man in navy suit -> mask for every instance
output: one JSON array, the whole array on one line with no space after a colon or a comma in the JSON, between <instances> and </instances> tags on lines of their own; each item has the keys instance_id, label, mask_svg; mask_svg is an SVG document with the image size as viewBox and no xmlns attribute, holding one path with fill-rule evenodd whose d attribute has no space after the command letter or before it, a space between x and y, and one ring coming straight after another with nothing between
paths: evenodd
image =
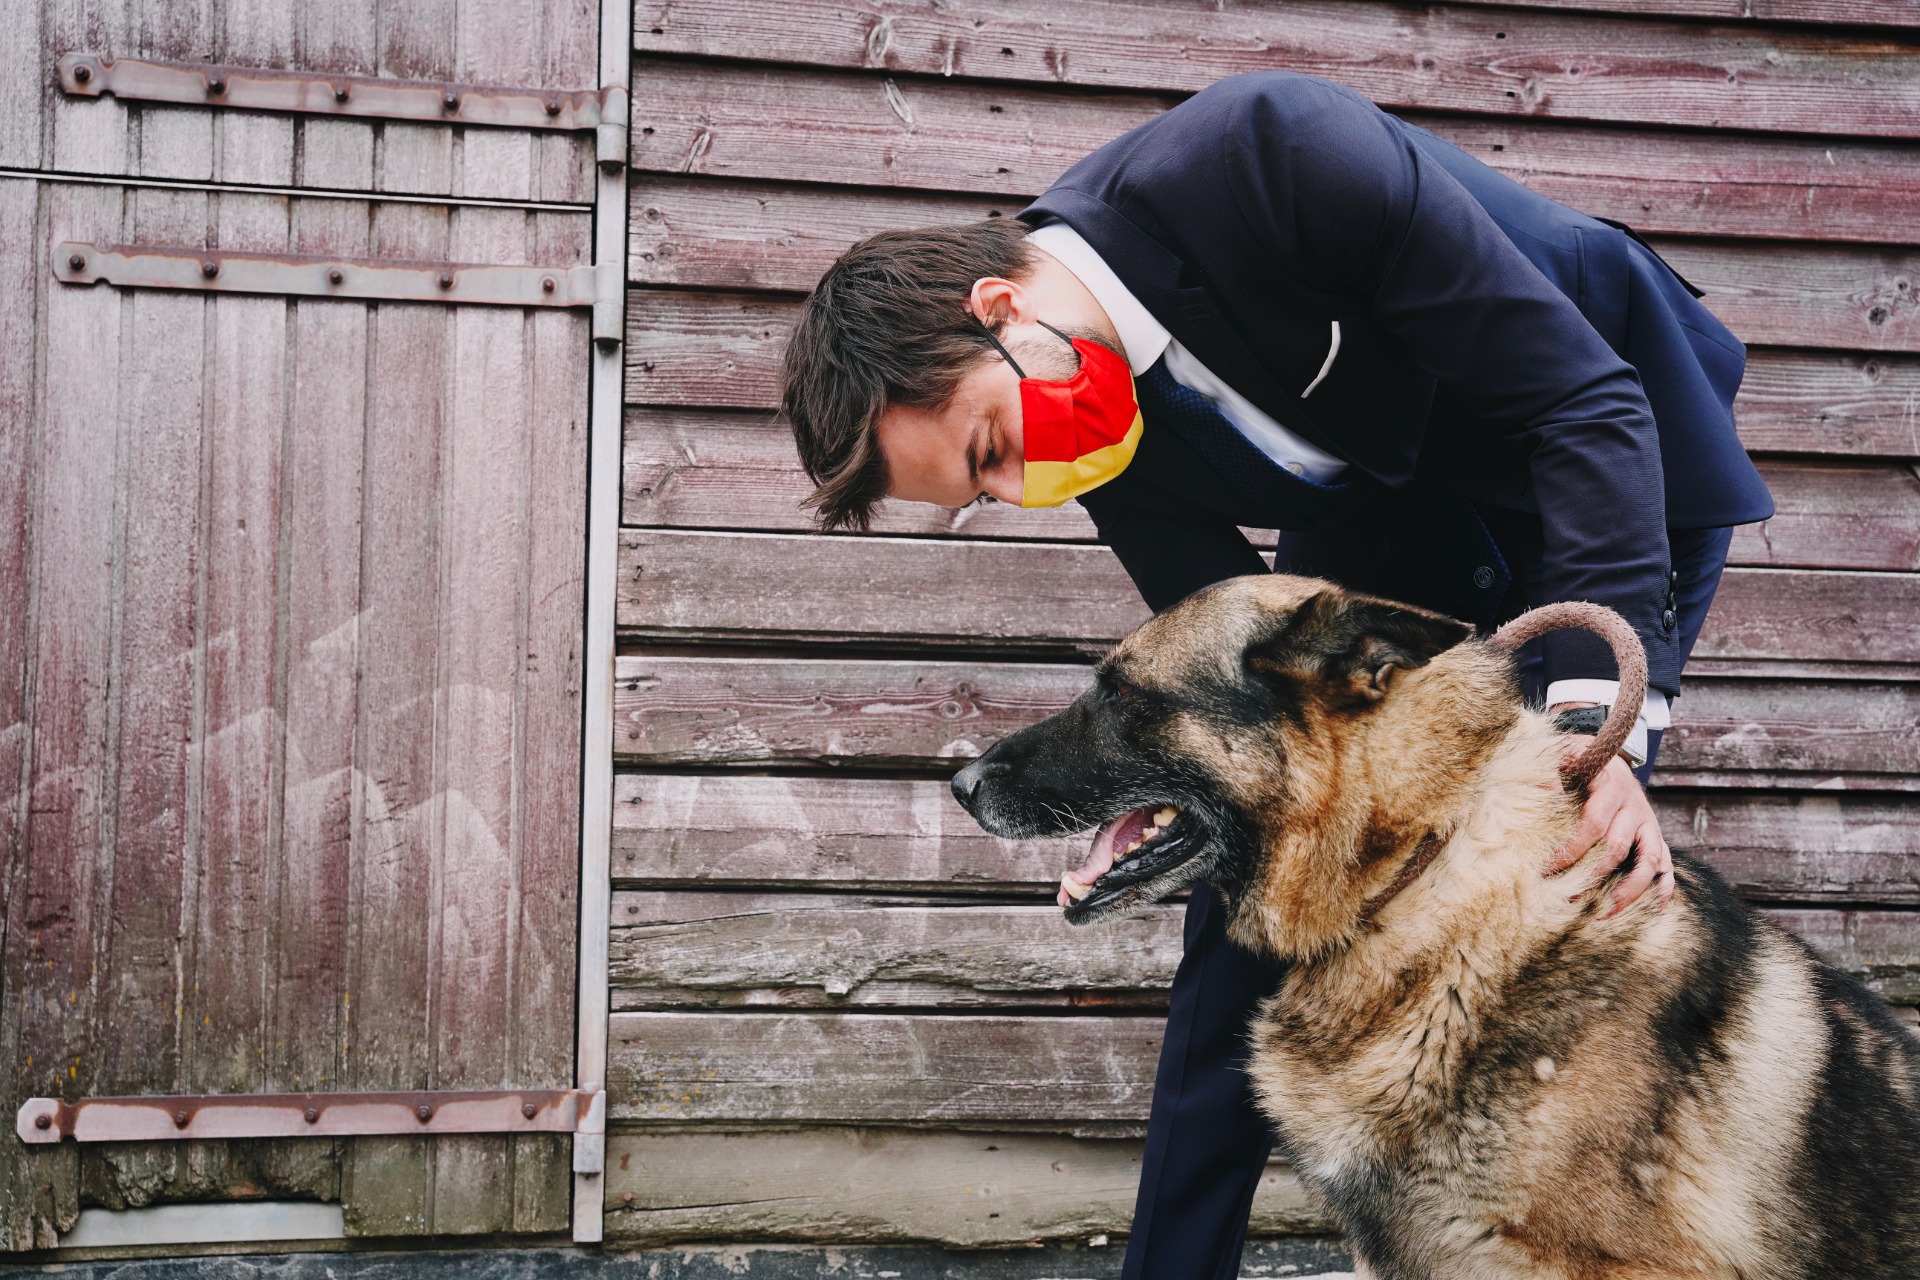
<instances>
[{"instance_id":1,"label":"man in navy suit","mask_svg":"<svg viewBox=\"0 0 1920 1280\"><path fill-rule=\"evenodd\" d=\"M1746 353L1683 281L1629 232L1543 198L1340 86L1305 76L1260 72L1223 81L1086 157L1015 220L878 235L846 253L811 296L787 352L784 403L826 527L862 527L882 496L959 506L985 497L1036 506L1074 495L1156 611L1227 576L1266 571L1241 528L1280 530L1275 564L1492 625L1533 605L1593 600L1623 613L1647 646L1651 689L1629 751L1595 781L1568 861L1600 839L1633 868L1614 900L1671 892L1671 859L1640 785L1719 579L1734 525L1768 518L1772 501L1735 435L1731 408ZM1166 1280L1236 1276L1251 1199L1273 1141L1241 1074L1246 1020L1279 971L1224 941L1217 895L1203 886L1192 896L1159 1071L1125 1276ZM1522 669L1533 694L1559 711L1612 702L1614 667L1595 637L1560 632L1529 648ZM1063 896L1105 868L1069 873Z\"/></svg>"}]
</instances>

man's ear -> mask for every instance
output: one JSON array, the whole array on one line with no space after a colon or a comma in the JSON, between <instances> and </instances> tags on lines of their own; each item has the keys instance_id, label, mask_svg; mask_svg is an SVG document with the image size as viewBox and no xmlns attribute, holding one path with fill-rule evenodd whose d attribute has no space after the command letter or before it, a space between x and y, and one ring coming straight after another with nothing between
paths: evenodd
<instances>
[{"instance_id":1,"label":"man's ear","mask_svg":"<svg viewBox=\"0 0 1920 1280\"><path fill-rule=\"evenodd\" d=\"M1244 660L1256 674L1314 681L1340 701L1376 702L1384 696L1395 672L1424 666L1436 655L1464 641L1473 633L1470 625L1450 617L1380 599L1324 591L1314 595L1247 648Z\"/></svg>"}]
</instances>

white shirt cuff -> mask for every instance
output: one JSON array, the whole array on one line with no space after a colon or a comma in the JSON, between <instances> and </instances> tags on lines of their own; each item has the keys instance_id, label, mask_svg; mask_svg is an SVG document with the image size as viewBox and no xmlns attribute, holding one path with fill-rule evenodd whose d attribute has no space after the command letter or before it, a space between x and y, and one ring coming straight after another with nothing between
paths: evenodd
<instances>
[{"instance_id":1,"label":"white shirt cuff","mask_svg":"<svg viewBox=\"0 0 1920 1280\"><path fill-rule=\"evenodd\" d=\"M1649 729L1666 729L1671 725L1670 702L1666 695L1648 689L1643 702L1642 709L1621 750L1633 761L1644 762L1647 758ZM1565 702L1591 702L1610 707L1619 694L1618 681L1598 679L1573 679L1550 682L1546 692L1546 702L1549 707Z\"/></svg>"}]
</instances>

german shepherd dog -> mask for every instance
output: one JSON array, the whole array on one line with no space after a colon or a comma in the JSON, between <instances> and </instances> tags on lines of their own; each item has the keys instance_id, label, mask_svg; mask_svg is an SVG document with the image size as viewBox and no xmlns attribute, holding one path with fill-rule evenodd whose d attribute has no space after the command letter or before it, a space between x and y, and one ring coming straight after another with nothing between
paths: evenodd
<instances>
[{"instance_id":1,"label":"german shepherd dog","mask_svg":"<svg viewBox=\"0 0 1920 1280\"><path fill-rule=\"evenodd\" d=\"M1223 892L1231 940L1292 963L1253 1024L1250 1075L1294 1167L1346 1231L1362 1275L1389 1280L1508 1277L1889 1280L1920 1277L1920 1044L1869 991L1741 904L1709 867L1676 853L1677 892L1663 910L1651 893L1610 916L1602 907L1621 870L1600 878L1587 860L1552 878L1542 869L1574 830L1581 801L1559 785L1564 736L1520 698L1512 660L1453 619L1278 574L1222 582L1143 625L1098 666L1095 685L1063 712L1005 739L954 778L955 796L990 833L1026 839L1093 828L1117 860L1066 912L1075 923L1118 917L1205 879Z\"/></svg>"}]
</instances>

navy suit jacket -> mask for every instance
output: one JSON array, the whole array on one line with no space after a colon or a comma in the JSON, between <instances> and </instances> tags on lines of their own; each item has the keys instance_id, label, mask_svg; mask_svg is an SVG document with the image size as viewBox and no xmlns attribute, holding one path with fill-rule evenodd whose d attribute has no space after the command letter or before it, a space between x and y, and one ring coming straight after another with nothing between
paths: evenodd
<instances>
[{"instance_id":1,"label":"navy suit jacket","mask_svg":"<svg viewBox=\"0 0 1920 1280\"><path fill-rule=\"evenodd\" d=\"M1654 683L1676 689L1680 661L1669 603L1668 528L1716 528L1768 518L1772 501L1736 437L1731 409L1746 351L1667 266L1629 233L1544 198L1338 84L1293 73L1261 72L1226 79L1087 156L1019 216L1030 221L1063 220L1083 236L1146 307L1198 360L1290 430L1353 464L1364 496L1301 537L1315 547L1306 564L1329 572L1394 514L1427 509L1425 531L1495 605L1505 595L1507 566L1482 567L1486 525L1458 510L1539 514L1539 598L1596 600L1623 613L1647 644ZM1236 526L1289 528L1287 512L1252 511L1190 445L1150 422L1129 470L1079 500L1156 611L1217 580L1265 568ZM1563 632L1547 639L1546 679L1612 675L1611 660L1592 638ZM1332 320L1342 340L1328 375L1302 399L1327 357ZM1467 585L1456 611L1489 622Z\"/></svg>"}]
</instances>

